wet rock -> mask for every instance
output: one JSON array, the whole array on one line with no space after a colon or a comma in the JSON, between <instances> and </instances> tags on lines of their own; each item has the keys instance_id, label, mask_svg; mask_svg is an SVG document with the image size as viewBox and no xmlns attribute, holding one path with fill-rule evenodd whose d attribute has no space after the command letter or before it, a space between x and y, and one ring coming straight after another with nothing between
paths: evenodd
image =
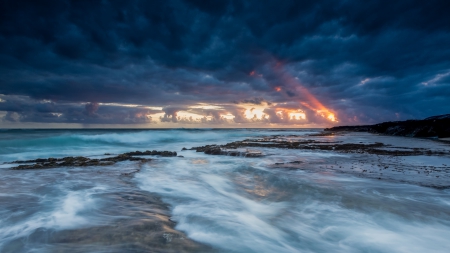
<instances>
[{"instance_id":1,"label":"wet rock","mask_svg":"<svg viewBox=\"0 0 450 253\"><path fill-rule=\"evenodd\" d=\"M148 150L143 152L139 151L131 152L120 154L116 156L99 159L93 159L85 157L80 156L76 157L71 156L57 159L58 158L48 158L46 159L40 158L32 160L17 161L11 162L16 164L25 163L34 163L27 165L20 165L10 169L16 170L37 169L44 169L60 167L75 167L98 166L105 166L112 165L118 162L127 161L134 161L145 162L153 160L135 156L157 155L165 157L172 157L177 156L177 152L165 151L155 151L157 150L150 151Z\"/></svg>"},{"instance_id":2,"label":"wet rock","mask_svg":"<svg viewBox=\"0 0 450 253\"><path fill-rule=\"evenodd\" d=\"M157 150L150 151L148 150L143 152L139 151L136 151L132 152L124 153L124 155L134 156L138 156L157 155L165 157L177 156L177 154L176 152L166 151L155 151Z\"/></svg>"},{"instance_id":3,"label":"wet rock","mask_svg":"<svg viewBox=\"0 0 450 253\"><path fill-rule=\"evenodd\" d=\"M84 226L65 229L39 228L26 237L22 237L14 244L10 244L3 247L1 252L23 252L23 250L19 250L12 248L16 245L21 245L20 249L27 248L29 244L44 243L52 248L46 252L129 252L137 253L142 252L174 253L183 252L215 252L209 246L201 244L192 240L184 233L175 229L176 223L170 219L170 211L166 204L157 197L145 192L141 192L133 189L133 191L125 192L121 195L118 193L108 193L109 200L114 200L118 208L107 208L101 209L103 216L119 217L107 224L102 223L100 224L93 223L88 226ZM10 249L4 251L5 248Z\"/></svg>"},{"instance_id":4,"label":"wet rock","mask_svg":"<svg viewBox=\"0 0 450 253\"><path fill-rule=\"evenodd\" d=\"M256 151L246 151L244 154L245 157L259 157L263 156L262 152Z\"/></svg>"},{"instance_id":5,"label":"wet rock","mask_svg":"<svg viewBox=\"0 0 450 253\"><path fill-rule=\"evenodd\" d=\"M222 153L222 151L220 147L213 146L215 147L210 147L206 148L203 152L206 154L217 155L221 155Z\"/></svg>"},{"instance_id":6,"label":"wet rock","mask_svg":"<svg viewBox=\"0 0 450 253\"><path fill-rule=\"evenodd\" d=\"M177 156L177 152L166 151L162 151L160 155L164 157L168 157Z\"/></svg>"},{"instance_id":7,"label":"wet rock","mask_svg":"<svg viewBox=\"0 0 450 253\"><path fill-rule=\"evenodd\" d=\"M334 151L344 153L364 153L382 155L404 156L419 155L432 155L436 154L441 155L447 154L444 152L427 150L417 148L398 150L400 149L385 149L390 146L379 142L373 143L351 143L329 142L310 140L298 140L294 141L290 140L285 140L265 137L261 139L249 139L228 143L224 145L209 145L190 148L199 152L204 152L205 154L216 155L242 156L245 157L260 157L264 155L260 152L240 151L237 149L258 147L261 148L271 148L292 149L309 150Z\"/></svg>"},{"instance_id":8,"label":"wet rock","mask_svg":"<svg viewBox=\"0 0 450 253\"><path fill-rule=\"evenodd\" d=\"M204 152L205 154L214 155L238 156L241 157L259 157L263 156L261 151L254 151L246 150L247 151L232 150L235 149L234 146L230 149L228 149L231 146L227 144L222 146L214 145L209 145L198 147L191 148L197 151L195 152ZM226 149L220 148L222 147L226 148Z\"/></svg>"}]
</instances>

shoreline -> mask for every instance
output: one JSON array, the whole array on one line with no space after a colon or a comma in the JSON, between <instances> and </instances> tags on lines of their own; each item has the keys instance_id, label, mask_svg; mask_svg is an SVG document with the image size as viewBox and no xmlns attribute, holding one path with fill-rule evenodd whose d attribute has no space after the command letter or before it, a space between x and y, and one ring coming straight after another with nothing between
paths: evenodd
<instances>
[{"instance_id":1,"label":"shoreline","mask_svg":"<svg viewBox=\"0 0 450 253\"><path fill-rule=\"evenodd\" d=\"M327 209L336 208L336 215L345 215L352 212L361 213L376 220L370 211L357 209L364 208L375 211L387 200L376 192L386 190L386 194L396 194L402 189L402 200L390 199L392 205L400 204L399 212L416 200L408 200L409 191L424 193L428 196L447 196L450 188L450 146L442 142L428 139L399 137L367 133L342 132L334 134L327 132L268 132L239 135L222 134L219 138L214 135L206 140L200 131L195 136L171 137L169 143L163 137L152 143L151 133L141 144L142 134L135 138L108 135L92 138L78 138L70 152L59 152L60 143L48 142L54 152L40 151L27 156L17 155L15 160L2 164L5 185L3 189L5 210L10 210L11 216L22 215L14 210L25 210L31 214L5 222L3 232L6 236L10 227L25 228L37 217L64 217L52 223L43 223L14 236L12 240L5 238L2 247L7 252L16 252L25 247L33 247L33 243L54 249L79 252L102 248L114 252L124 251L193 252L214 252L229 248L227 243L220 244L207 234L215 226L214 233L235 241L240 230L262 239L259 228L251 229L253 224L244 217L255 217L271 228L279 232L282 239L296 247L301 244L282 232L292 223L289 217L301 221L297 227L308 224L308 219L300 219L302 211L312 203L323 203ZM331 218L319 226L327 227L335 221L328 211L312 208L313 217ZM103 148L87 154L78 149L80 142L93 151L93 143L100 143ZM280 223L274 225L271 218L259 210L271 210ZM338 225L344 228L351 219L351 215ZM294 229L292 235L308 235L301 232ZM432 202L444 211L447 206ZM51 153L50 158L34 158L44 156ZM236 218L244 214L243 219L236 222ZM388 218L392 211L384 210ZM132 145L124 146L130 139ZM25 166L18 170L13 167Z\"/></svg>"},{"instance_id":2,"label":"shoreline","mask_svg":"<svg viewBox=\"0 0 450 253\"><path fill-rule=\"evenodd\" d=\"M439 166L432 166L424 164L410 164L409 160L419 159L450 159L450 145L445 149L438 149L419 147L407 147L400 145L394 145L377 141L377 139L383 139L395 137L401 142L407 140L414 142L421 140L449 144L447 141L425 138L413 138L369 133L370 142L350 142L355 132L342 131L338 132L324 131L316 134L302 135L276 135L242 140L219 145L215 144L188 148L181 148L181 153L189 150L203 153L207 155L217 155L258 159L266 157L269 149L278 150L298 150L300 156L302 152L325 152L350 155L346 158L330 158L322 164L293 161L280 161L269 166L273 168L284 168L315 171L316 169L327 168L337 172L346 173L362 177L408 183L440 189L450 188L450 160ZM27 170L46 169L64 167L102 167L112 165L118 162L131 161L136 161L141 164L149 162L155 159L144 158L147 156L184 158L175 151L148 151L136 151L115 155L105 153L104 157L96 159L85 157L41 158L32 160L16 161L3 164L22 164L15 167L7 168L13 170ZM361 159L366 160L356 167L354 161ZM340 138L340 140L330 140L326 138ZM412 175L413 170L419 175ZM135 174L138 170L127 174ZM432 174L435 178L431 179Z\"/></svg>"}]
</instances>

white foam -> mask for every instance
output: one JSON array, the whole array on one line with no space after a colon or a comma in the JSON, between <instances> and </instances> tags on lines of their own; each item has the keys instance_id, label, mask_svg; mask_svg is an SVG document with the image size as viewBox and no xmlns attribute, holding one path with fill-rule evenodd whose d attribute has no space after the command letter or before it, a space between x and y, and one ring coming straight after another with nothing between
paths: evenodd
<instances>
[{"instance_id":1,"label":"white foam","mask_svg":"<svg viewBox=\"0 0 450 253\"><path fill-rule=\"evenodd\" d=\"M450 212L441 201L446 195L438 195L434 190L415 186L393 184L365 179L306 173L301 171L283 175L283 171L276 172L249 167L254 162L250 159L240 159L225 157L202 156L197 154L187 153L185 159L168 161L156 167L149 167L137 176L141 188L161 195L172 207L173 220L177 221L177 228L187 233L190 238L208 244L225 251L243 252L424 252L431 248L433 252L448 252L450 233L450 224L441 223L445 217L427 217L426 210L416 206L417 219L397 215L403 212L408 215L412 205L434 205ZM268 198L261 198L243 191L242 187L254 187L265 182L269 185L264 190L276 191L287 196L281 201L275 201ZM396 207L378 209L376 203L383 207L386 198L396 202L400 206ZM202 163L192 163L189 159L201 159L207 159ZM277 177L282 181L275 185L270 183ZM380 192L377 187L387 187L392 189ZM234 180L239 177L247 180ZM430 200L433 195L438 199ZM348 200L356 203L347 204Z\"/></svg>"},{"instance_id":2,"label":"white foam","mask_svg":"<svg viewBox=\"0 0 450 253\"><path fill-rule=\"evenodd\" d=\"M49 211L41 211L36 213L30 217L18 223L8 224L7 221L0 221L0 249L5 242L28 235L39 228L53 229L58 230L75 228L93 224L95 223L86 216L82 212L96 207L96 202L92 195L96 193L97 191L106 189L103 187L95 187L89 189L78 191L68 191L66 194L55 199L44 199L41 203L42 207L38 209L46 210L45 205L50 202L52 206Z\"/></svg>"}]
</instances>

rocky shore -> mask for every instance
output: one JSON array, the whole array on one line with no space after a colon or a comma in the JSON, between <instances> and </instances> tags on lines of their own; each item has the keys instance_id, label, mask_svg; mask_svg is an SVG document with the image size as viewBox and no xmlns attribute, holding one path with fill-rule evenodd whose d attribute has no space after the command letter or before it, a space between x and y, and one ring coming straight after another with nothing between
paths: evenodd
<instances>
[{"instance_id":1,"label":"rocky shore","mask_svg":"<svg viewBox=\"0 0 450 253\"><path fill-rule=\"evenodd\" d=\"M325 131L332 132L340 132L344 131L355 132L366 132L390 135L412 137L450 138L450 114L445 115L434 116L421 120L412 120L402 121L386 122L373 125L345 126L339 126L325 129Z\"/></svg>"},{"instance_id":2,"label":"rocky shore","mask_svg":"<svg viewBox=\"0 0 450 253\"><path fill-rule=\"evenodd\" d=\"M445 143L426 140L372 135L364 133L335 132L324 132L322 133L300 136L292 135L277 135L231 142L223 145L206 145L182 150L193 150L210 155L249 157L267 157L272 163L268 168L280 169L322 171L330 171L351 174L361 177L416 184L439 189L445 189L450 188L450 149ZM278 154L289 154L293 159L277 159ZM327 154L325 159L320 158L323 154ZM395 140L391 138L400 138Z\"/></svg>"},{"instance_id":3,"label":"rocky shore","mask_svg":"<svg viewBox=\"0 0 450 253\"><path fill-rule=\"evenodd\" d=\"M274 136L269 138L253 139L248 139L241 141L237 141L221 145L209 145L190 148L198 152L203 152L210 155L223 155L249 157L260 157L264 154L260 151L254 150L250 150L247 148L270 148L293 149L305 150L332 151L343 153L363 153L379 155L407 156L418 155L450 155L448 152L431 150L422 148L400 149L385 149L392 146L378 142L372 143L346 143L326 141L320 141L307 139L305 140L294 140L281 138L278 136ZM243 151L239 151L239 149L247 149ZM295 138L298 136L289 136Z\"/></svg>"},{"instance_id":4,"label":"rocky shore","mask_svg":"<svg viewBox=\"0 0 450 253\"><path fill-rule=\"evenodd\" d=\"M259 151L251 150L247 149L245 150L241 150L235 149L238 147L233 147L227 146L228 144L226 145L209 145L198 147L194 147L190 149L192 150L196 150L196 152L202 152L209 155L224 155L231 156L250 157L260 157L264 155ZM234 149L232 150L227 150L229 149Z\"/></svg>"},{"instance_id":5,"label":"rocky shore","mask_svg":"<svg viewBox=\"0 0 450 253\"><path fill-rule=\"evenodd\" d=\"M347 184L366 182L382 189L388 182L396 182L401 189L403 184L418 185L446 191L450 188L450 145L429 139L394 137L361 132L327 131L326 132L304 133L292 132L273 135L260 135L225 143L207 142L182 148L180 152L149 150L110 154L106 153L87 156L52 157L8 162L5 167L6 179L10 186L3 188L13 191L18 188L31 192L35 190L34 185L41 185L42 195L67 189L70 194L59 198L73 198L74 203L84 203L84 198L88 197L86 206L90 208L90 201L99 200L100 218L113 217L107 222L92 223L88 226L59 229L38 229L5 245L7 252L18 252L27 245L22 242L33 243L44 241L53 245L64 245L63 252L76 248L83 252L92 251L93 244L112 252L214 252L211 247L188 237L192 232L183 229L183 220L177 216L171 217L171 205L175 206L183 191L189 191L189 187L183 188L187 177L195 178L201 175L230 175L234 178L239 191L255 195L257 199L277 199L286 195L286 189L299 189L284 186L287 178L292 178L292 182L304 181L313 188L317 184L329 184L320 180L336 176L339 180L329 182L330 189L343 190ZM106 190L96 189L92 195L74 193L72 185L80 185L80 178L83 185L94 188L100 185L110 186ZM178 190L172 203L163 203L159 194L164 193ZM37 181L30 183L22 178L34 178L36 174ZM179 150L182 146L173 145L165 149ZM45 189L59 183L65 187ZM156 157L178 157L158 161ZM29 200L25 198L23 206L29 206ZM216 194L210 200L218 202ZM94 221L96 216L85 216ZM184 173L190 170L196 174ZM40 169L53 169L47 172ZM155 149L164 148L154 145ZM21 198L14 197L14 202ZM357 177L364 178L361 182Z\"/></svg>"},{"instance_id":6,"label":"rocky shore","mask_svg":"<svg viewBox=\"0 0 450 253\"><path fill-rule=\"evenodd\" d=\"M106 252L166 252L170 253L189 252L213 252L210 247L197 242L191 239L184 233L175 229L176 223L170 219L170 209L161 199L153 194L135 189L131 189L127 192L116 192L104 197L115 206L125 206L128 208L110 208L103 211L105 215L109 215L115 217L120 217L109 224L92 226L74 229L70 229L59 231L40 229L33 234L28 240L40 240L40 238L48 238L48 243L67 245L71 250L74 247L80 250L75 252L91 252L90 245L95 244L100 245Z\"/></svg>"},{"instance_id":7,"label":"rocky shore","mask_svg":"<svg viewBox=\"0 0 450 253\"><path fill-rule=\"evenodd\" d=\"M177 152L167 151L158 151L154 150L152 151L146 150L148 151L139 151L129 152L109 157L98 159L91 158L79 156L77 157L69 156L71 157L57 158L42 158L31 160L20 160L12 162L14 164L23 164L10 169L16 170L39 169L44 169L60 167L74 167L97 166L105 166L112 165L118 162L125 161L135 161L146 162L152 160L152 159L140 157L138 156L153 156L172 157L177 156ZM110 155L109 153L104 155Z\"/></svg>"},{"instance_id":8,"label":"rocky shore","mask_svg":"<svg viewBox=\"0 0 450 253\"><path fill-rule=\"evenodd\" d=\"M308 135L275 135L236 141L220 145L214 144L182 149L182 151L191 150L209 155L229 156L251 158L266 157L271 161L274 154L288 152L295 157L291 160L274 160L269 167L290 169L313 170L331 169L338 172L355 174L359 176L412 183L437 188L450 188L450 168L449 164L450 150L445 143L428 144L424 146L418 143L435 141L404 138L393 140L394 137L372 135L364 133L354 133L343 131L329 131ZM144 156L176 157L178 152L166 151L136 151L115 155L107 153L101 158L83 157L45 158L15 161L9 164L20 164L9 169L16 170L22 170L45 169L63 167L107 166L124 161L138 161L140 166L153 159ZM341 154L337 156L333 155L324 160L316 161L315 155L309 159L301 159L305 153L321 154L325 153L332 154ZM428 165L416 162L410 163L415 160L439 159L443 162ZM140 167L133 171L121 173L122 176L131 176L140 171ZM409 141L415 142L412 146L402 142ZM355 127L356 131L361 131L365 129Z\"/></svg>"}]
</instances>

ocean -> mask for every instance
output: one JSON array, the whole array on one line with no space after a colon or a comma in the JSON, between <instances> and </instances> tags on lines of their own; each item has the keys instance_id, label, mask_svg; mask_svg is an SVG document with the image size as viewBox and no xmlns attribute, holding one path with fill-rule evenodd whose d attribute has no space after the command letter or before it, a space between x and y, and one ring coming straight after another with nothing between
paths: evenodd
<instances>
[{"instance_id":1,"label":"ocean","mask_svg":"<svg viewBox=\"0 0 450 253\"><path fill-rule=\"evenodd\" d=\"M0 130L0 252L335 252L448 252L450 245L450 197L448 169L450 162L450 156L412 156L398 157L316 150L269 148L255 148L265 156L252 158L243 156L210 155L186 148L266 137L324 140L340 143L390 143L390 148L428 148L448 152L450 145L430 140L382 136L361 133L338 136L314 136L322 129L194 129L124 130L87 129L83 130ZM12 171L13 161L78 156L97 158L128 152L145 150L176 151L178 156L172 157L152 156L149 162L125 161L106 166L64 167ZM436 172L426 174L427 166L440 167ZM381 168L380 162L390 165Z\"/></svg>"}]
</instances>

